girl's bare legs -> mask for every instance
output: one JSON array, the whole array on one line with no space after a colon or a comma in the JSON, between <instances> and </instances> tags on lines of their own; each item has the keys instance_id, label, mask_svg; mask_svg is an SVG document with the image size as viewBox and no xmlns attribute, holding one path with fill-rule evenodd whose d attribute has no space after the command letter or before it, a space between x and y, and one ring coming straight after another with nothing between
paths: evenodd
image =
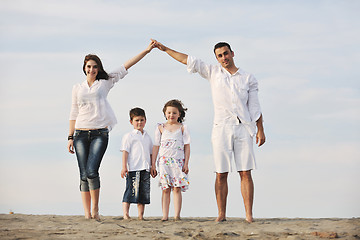
<instances>
[{"instance_id":1,"label":"girl's bare legs","mask_svg":"<svg viewBox=\"0 0 360 240\"><path fill-rule=\"evenodd\" d=\"M143 216L144 214L144 212L145 204L140 204L140 203L136 206L138 206L138 219L140 220L144 220Z\"/></svg>"},{"instance_id":2,"label":"girl's bare legs","mask_svg":"<svg viewBox=\"0 0 360 240\"><path fill-rule=\"evenodd\" d=\"M100 220L99 213L98 202L99 204L99 198L100 188L94 190L90 190L90 193L92 205L92 218L98 220Z\"/></svg>"},{"instance_id":3,"label":"girl's bare legs","mask_svg":"<svg viewBox=\"0 0 360 240\"><path fill-rule=\"evenodd\" d=\"M85 214L85 218L87 219L91 219L91 199L90 192L86 191L88 192L81 192L82 201L84 209Z\"/></svg>"},{"instance_id":4,"label":"girl's bare legs","mask_svg":"<svg viewBox=\"0 0 360 240\"><path fill-rule=\"evenodd\" d=\"M126 219L130 219L129 213L130 203L126 202L123 202L123 218Z\"/></svg>"},{"instance_id":5,"label":"girl's bare legs","mask_svg":"<svg viewBox=\"0 0 360 240\"><path fill-rule=\"evenodd\" d=\"M170 196L171 190L172 189L168 188L162 191L162 208L163 216L161 220L164 221L168 220L169 210L170 200Z\"/></svg>"},{"instance_id":6,"label":"girl's bare legs","mask_svg":"<svg viewBox=\"0 0 360 240\"><path fill-rule=\"evenodd\" d=\"M176 186L173 190L174 202L174 207L175 211L174 218L176 220L180 220L180 215L182 204L182 197L181 188L177 187Z\"/></svg>"}]
</instances>

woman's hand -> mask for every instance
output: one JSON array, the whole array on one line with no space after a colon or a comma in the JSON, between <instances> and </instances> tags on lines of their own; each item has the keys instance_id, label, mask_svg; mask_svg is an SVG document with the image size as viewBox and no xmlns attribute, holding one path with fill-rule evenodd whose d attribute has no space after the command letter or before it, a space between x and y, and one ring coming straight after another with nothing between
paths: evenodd
<instances>
[{"instance_id":1,"label":"woman's hand","mask_svg":"<svg viewBox=\"0 0 360 240\"><path fill-rule=\"evenodd\" d=\"M68 139L68 146L67 146L69 153L74 154L75 153L74 148L74 142L71 138L69 141Z\"/></svg>"}]
</instances>

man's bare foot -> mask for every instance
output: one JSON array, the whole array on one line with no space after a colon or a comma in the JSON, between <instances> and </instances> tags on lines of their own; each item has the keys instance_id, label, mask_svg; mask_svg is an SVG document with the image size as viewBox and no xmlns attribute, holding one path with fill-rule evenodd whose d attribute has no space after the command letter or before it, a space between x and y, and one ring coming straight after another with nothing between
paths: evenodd
<instances>
[{"instance_id":1,"label":"man's bare foot","mask_svg":"<svg viewBox=\"0 0 360 240\"><path fill-rule=\"evenodd\" d=\"M226 220L226 218L224 217L219 217L214 221L217 222L225 222Z\"/></svg>"},{"instance_id":2,"label":"man's bare foot","mask_svg":"<svg viewBox=\"0 0 360 240\"><path fill-rule=\"evenodd\" d=\"M174 221L181 221L181 218L179 216L175 216L177 217L174 217Z\"/></svg>"},{"instance_id":3,"label":"man's bare foot","mask_svg":"<svg viewBox=\"0 0 360 240\"><path fill-rule=\"evenodd\" d=\"M142 220L144 220L143 216L138 216L138 220L144 221Z\"/></svg>"},{"instance_id":4,"label":"man's bare foot","mask_svg":"<svg viewBox=\"0 0 360 240\"><path fill-rule=\"evenodd\" d=\"M245 220L247 221L245 222L252 223L254 222L254 219L251 217L248 218L248 216Z\"/></svg>"},{"instance_id":5,"label":"man's bare foot","mask_svg":"<svg viewBox=\"0 0 360 240\"><path fill-rule=\"evenodd\" d=\"M127 214L126 213L123 217L124 220L130 220L132 218Z\"/></svg>"}]
</instances>

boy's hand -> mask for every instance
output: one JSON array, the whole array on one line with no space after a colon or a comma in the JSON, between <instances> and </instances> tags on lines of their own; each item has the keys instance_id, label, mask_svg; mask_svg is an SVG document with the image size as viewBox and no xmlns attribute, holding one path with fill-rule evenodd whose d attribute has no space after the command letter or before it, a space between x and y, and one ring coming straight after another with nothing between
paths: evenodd
<instances>
[{"instance_id":1,"label":"boy's hand","mask_svg":"<svg viewBox=\"0 0 360 240\"><path fill-rule=\"evenodd\" d=\"M189 170L188 166L186 165L184 165L182 169L182 171L186 174L188 174Z\"/></svg>"},{"instance_id":2,"label":"boy's hand","mask_svg":"<svg viewBox=\"0 0 360 240\"><path fill-rule=\"evenodd\" d=\"M122 178L127 177L128 173L128 169L127 168L123 168L121 171L121 176Z\"/></svg>"},{"instance_id":3,"label":"boy's hand","mask_svg":"<svg viewBox=\"0 0 360 240\"><path fill-rule=\"evenodd\" d=\"M153 178L155 178L157 176L157 172L155 167L151 167L150 173Z\"/></svg>"}]
</instances>

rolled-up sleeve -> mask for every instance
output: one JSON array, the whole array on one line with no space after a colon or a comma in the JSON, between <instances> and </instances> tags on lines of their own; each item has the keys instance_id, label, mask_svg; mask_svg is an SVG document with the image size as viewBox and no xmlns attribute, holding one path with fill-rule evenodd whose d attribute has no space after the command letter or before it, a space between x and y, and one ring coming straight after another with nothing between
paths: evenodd
<instances>
[{"instance_id":1,"label":"rolled-up sleeve","mask_svg":"<svg viewBox=\"0 0 360 240\"><path fill-rule=\"evenodd\" d=\"M74 87L73 85L72 94L72 101L70 115L69 120L76 120L79 113L78 103L77 99L78 87L76 84Z\"/></svg>"},{"instance_id":2,"label":"rolled-up sleeve","mask_svg":"<svg viewBox=\"0 0 360 240\"><path fill-rule=\"evenodd\" d=\"M108 87L111 88L113 87L115 83L116 83L121 79L125 77L128 73L128 72L125 68L123 64L121 67L112 72L107 75L109 75L108 84L109 84Z\"/></svg>"},{"instance_id":3,"label":"rolled-up sleeve","mask_svg":"<svg viewBox=\"0 0 360 240\"><path fill-rule=\"evenodd\" d=\"M249 90L248 107L250 114L251 120L254 122L258 120L260 118L261 114L261 109L258 96L258 83L256 79L253 75L250 75L249 78Z\"/></svg>"},{"instance_id":4,"label":"rolled-up sleeve","mask_svg":"<svg viewBox=\"0 0 360 240\"><path fill-rule=\"evenodd\" d=\"M211 65L205 63L199 59L196 58L192 56L188 56L187 63L187 71L190 73L198 73L204 78L209 79L211 75L211 71L212 67Z\"/></svg>"}]
</instances>

